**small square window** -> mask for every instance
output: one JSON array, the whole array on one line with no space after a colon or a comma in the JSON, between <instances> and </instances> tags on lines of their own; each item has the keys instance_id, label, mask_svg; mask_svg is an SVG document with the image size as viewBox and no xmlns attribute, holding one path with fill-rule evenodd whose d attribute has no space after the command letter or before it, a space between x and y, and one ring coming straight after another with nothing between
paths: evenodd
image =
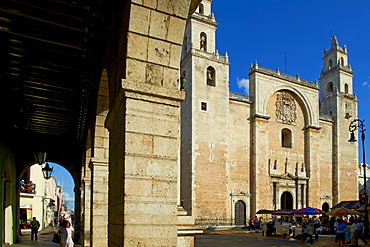
<instances>
[{"instance_id":1,"label":"small square window","mask_svg":"<svg viewBox=\"0 0 370 247\"><path fill-rule=\"evenodd\" d=\"M207 111L207 103L205 102L201 102L201 110L206 111Z\"/></svg>"}]
</instances>

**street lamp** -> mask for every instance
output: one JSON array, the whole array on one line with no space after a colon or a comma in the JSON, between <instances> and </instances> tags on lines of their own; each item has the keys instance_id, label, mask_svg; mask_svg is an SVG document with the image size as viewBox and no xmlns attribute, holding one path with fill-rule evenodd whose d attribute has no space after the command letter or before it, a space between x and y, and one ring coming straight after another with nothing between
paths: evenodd
<instances>
[{"instance_id":1,"label":"street lamp","mask_svg":"<svg viewBox=\"0 0 370 247\"><path fill-rule=\"evenodd\" d=\"M45 150L41 150L39 151L34 153L35 161L38 165L43 165L45 163L46 159L46 155L47 155Z\"/></svg>"},{"instance_id":2,"label":"street lamp","mask_svg":"<svg viewBox=\"0 0 370 247\"><path fill-rule=\"evenodd\" d=\"M364 129L364 120L356 119L350 123L349 128L350 133L351 131L349 142L352 144L357 141L354 133L358 128L361 134L362 146L363 157L363 161L364 179L364 192L363 194L365 198L365 206L364 204L365 210L365 237L367 237L369 232L369 221L367 208L368 200L366 181L366 171L365 150L365 143L364 145L365 137L365 133L366 129Z\"/></svg>"},{"instance_id":3,"label":"street lamp","mask_svg":"<svg viewBox=\"0 0 370 247\"><path fill-rule=\"evenodd\" d=\"M43 177L47 180L51 178L51 175L53 171L53 167L50 167L48 163L47 164L46 162L45 167L42 168Z\"/></svg>"}]
</instances>

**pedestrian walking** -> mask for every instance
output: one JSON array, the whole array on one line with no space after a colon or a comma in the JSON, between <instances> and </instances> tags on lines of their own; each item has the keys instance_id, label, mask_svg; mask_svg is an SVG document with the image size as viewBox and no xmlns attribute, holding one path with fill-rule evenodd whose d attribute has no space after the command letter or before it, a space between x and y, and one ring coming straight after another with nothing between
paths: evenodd
<instances>
[{"instance_id":1,"label":"pedestrian walking","mask_svg":"<svg viewBox=\"0 0 370 247\"><path fill-rule=\"evenodd\" d=\"M350 230L350 234L351 246L356 247L358 246L357 237L356 238L357 232L356 234L357 229L356 224L357 223L355 219L353 218L351 219L350 220L351 227Z\"/></svg>"},{"instance_id":2,"label":"pedestrian walking","mask_svg":"<svg viewBox=\"0 0 370 247\"><path fill-rule=\"evenodd\" d=\"M38 220L36 220L36 217L33 217L33 219L30 223L31 227L31 240L38 240L38 235L37 237L39 226L40 228L40 224Z\"/></svg>"},{"instance_id":3,"label":"pedestrian walking","mask_svg":"<svg viewBox=\"0 0 370 247\"><path fill-rule=\"evenodd\" d=\"M347 225L344 223L342 218L339 218L338 221L336 235L338 241L338 245L339 247L343 247L345 239L345 230Z\"/></svg>"},{"instance_id":4,"label":"pedestrian walking","mask_svg":"<svg viewBox=\"0 0 370 247\"><path fill-rule=\"evenodd\" d=\"M356 225L356 234L357 244L359 243L359 239L361 239L364 244L367 245L367 243L368 243L364 237L364 223L361 221L364 221L359 219Z\"/></svg>"},{"instance_id":5,"label":"pedestrian walking","mask_svg":"<svg viewBox=\"0 0 370 247\"><path fill-rule=\"evenodd\" d=\"M61 236L60 247L70 246L74 246L73 238L72 238L74 234L74 228L73 228L68 220L64 220L62 223L59 232L60 230Z\"/></svg>"},{"instance_id":6,"label":"pedestrian walking","mask_svg":"<svg viewBox=\"0 0 370 247\"><path fill-rule=\"evenodd\" d=\"M308 242L311 244L313 244L313 236L315 232L315 228L314 225L313 220L310 219L306 229L306 232L308 236Z\"/></svg>"},{"instance_id":7,"label":"pedestrian walking","mask_svg":"<svg viewBox=\"0 0 370 247\"><path fill-rule=\"evenodd\" d=\"M58 221L58 226L61 226L65 219L64 215L61 215Z\"/></svg>"}]
</instances>

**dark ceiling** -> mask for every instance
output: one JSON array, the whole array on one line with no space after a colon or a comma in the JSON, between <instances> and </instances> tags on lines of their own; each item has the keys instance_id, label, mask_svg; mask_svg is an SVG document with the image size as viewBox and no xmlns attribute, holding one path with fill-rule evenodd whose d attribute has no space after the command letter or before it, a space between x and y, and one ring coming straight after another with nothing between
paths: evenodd
<instances>
[{"instance_id":1,"label":"dark ceiling","mask_svg":"<svg viewBox=\"0 0 370 247\"><path fill-rule=\"evenodd\" d=\"M103 19L102 12L104 8L100 1L36 0L1 0L0 5L0 124L2 133L10 133L14 136L24 138L32 136L33 140L43 137L56 140L62 139L71 144L81 143L85 136L87 123L97 83L100 77L102 52L101 43Z\"/></svg>"}]
</instances>

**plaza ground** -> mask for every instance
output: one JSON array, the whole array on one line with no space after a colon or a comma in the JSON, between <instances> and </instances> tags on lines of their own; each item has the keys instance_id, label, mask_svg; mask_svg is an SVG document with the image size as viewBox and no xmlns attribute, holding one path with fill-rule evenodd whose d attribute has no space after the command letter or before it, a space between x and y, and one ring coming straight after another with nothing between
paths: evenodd
<instances>
[{"instance_id":1,"label":"plaza ground","mask_svg":"<svg viewBox=\"0 0 370 247\"><path fill-rule=\"evenodd\" d=\"M270 237L262 236L261 232L233 231L228 231L219 231L209 232L206 234L200 234L195 236L195 247L257 247L264 246L273 247L296 246L294 247L305 246L330 247L334 247L338 246L333 235L323 235L316 241L312 245L293 238L285 238L272 236ZM55 247L60 245L51 242L55 229L52 227L48 227L39 232L39 236L37 241L32 241L30 238L30 231L24 231L21 237L21 242L11 246L20 247L32 246L41 247ZM364 246L361 240L358 246ZM351 246L347 242L344 246ZM75 245L76 247L80 247L82 245Z\"/></svg>"},{"instance_id":2,"label":"plaza ground","mask_svg":"<svg viewBox=\"0 0 370 247\"><path fill-rule=\"evenodd\" d=\"M262 236L261 233L238 233L228 234L225 232L217 234L196 235L195 240L195 247L254 247L267 246L271 247L280 246L282 247L287 246L297 246L295 247L304 246L331 247L338 246L338 243L335 243L335 237L332 235L324 235L320 236L318 240L311 244L306 243L293 238L271 237ZM359 246L364 246L360 239ZM350 243L347 243L343 246L350 246Z\"/></svg>"}]
</instances>

